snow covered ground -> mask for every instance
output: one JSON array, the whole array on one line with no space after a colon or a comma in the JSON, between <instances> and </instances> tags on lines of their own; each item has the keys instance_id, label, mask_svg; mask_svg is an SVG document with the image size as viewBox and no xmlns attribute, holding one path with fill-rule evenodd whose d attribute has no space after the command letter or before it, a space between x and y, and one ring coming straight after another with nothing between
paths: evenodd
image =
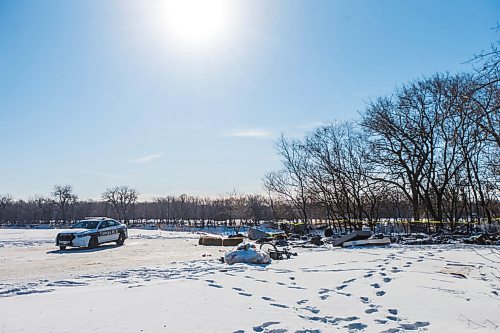
<instances>
[{"instance_id":1,"label":"snow covered ground","mask_svg":"<svg viewBox=\"0 0 500 333\"><path fill-rule=\"evenodd\" d=\"M229 248L198 246L197 234L160 231L130 230L130 237L123 247L105 245L93 250L79 249L60 251L53 245L57 230L17 230L0 229L0 332L271 332L394 332L417 331L439 332L500 331L500 248L441 246L399 247L360 249L298 249L299 255L289 260L276 261L266 266L254 266L242 264L226 265L217 261Z\"/></svg>"}]
</instances>

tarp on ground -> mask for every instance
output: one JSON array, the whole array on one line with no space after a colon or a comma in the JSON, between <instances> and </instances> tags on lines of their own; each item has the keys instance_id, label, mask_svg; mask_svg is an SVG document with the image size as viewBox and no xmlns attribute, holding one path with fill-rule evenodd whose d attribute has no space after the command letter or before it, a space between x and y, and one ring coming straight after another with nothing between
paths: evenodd
<instances>
[{"instance_id":1,"label":"tarp on ground","mask_svg":"<svg viewBox=\"0 0 500 333\"><path fill-rule=\"evenodd\" d=\"M235 248L231 251L226 253L224 257L225 263L230 264L240 263L255 264L268 264L272 261L267 253L256 249L255 245L251 243L242 243Z\"/></svg>"}]
</instances>

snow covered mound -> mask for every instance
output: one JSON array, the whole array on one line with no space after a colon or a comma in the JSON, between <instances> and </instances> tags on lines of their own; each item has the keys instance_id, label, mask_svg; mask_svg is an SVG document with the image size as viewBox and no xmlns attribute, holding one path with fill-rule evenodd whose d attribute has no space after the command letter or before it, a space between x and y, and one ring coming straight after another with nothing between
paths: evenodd
<instances>
[{"instance_id":1,"label":"snow covered mound","mask_svg":"<svg viewBox=\"0 0 500 333\"><path fill-rule=\"evenodd\" d=\"M262 251L256 249L255 245L251 243L241 243L231 251L226 253L224 259L227 264L241 263L254 264L270 264L271 260L268 254Z\"/></svg>"}]
</instances>

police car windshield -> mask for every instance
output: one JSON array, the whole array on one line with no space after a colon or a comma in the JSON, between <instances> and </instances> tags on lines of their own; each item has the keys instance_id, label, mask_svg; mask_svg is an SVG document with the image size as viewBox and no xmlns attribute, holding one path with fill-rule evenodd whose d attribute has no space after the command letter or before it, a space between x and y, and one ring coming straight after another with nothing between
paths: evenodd
<instances>
[{"instance_id":1,"label":"police car windshield","mask_svg":"<svg viewBox=\"0 0 500 333\"><path fill-rule=\"evenodd\" d=\"M90 220L88 221L81 221L73 225L72 228L78 228L91 229L95 229L97 226L99 222L100 221L94 221Z\"/></svg>"}]
</instances>

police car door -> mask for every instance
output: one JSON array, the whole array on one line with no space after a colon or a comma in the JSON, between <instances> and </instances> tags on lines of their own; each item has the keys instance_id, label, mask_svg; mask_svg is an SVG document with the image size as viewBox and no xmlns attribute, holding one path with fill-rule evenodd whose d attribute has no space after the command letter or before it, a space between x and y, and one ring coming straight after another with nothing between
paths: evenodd
<instances>
[{"instance_id":1,"label":"police car door","mask_svg":"<svg viewBox=\"0 0 500 333\"><path fill-rule=\"evenodd\" d=\"M99 243L103 243L109 241L111 236L110 233L108 221L102 221L99 226L98 229L98 237Z\"/></svg>"},{"instance_id":2,"label":"police car door","mask_svg":"<svg viewBox=\"0 0 500 333\"><path fill-rule=\"evenodd\" d=\"M118 239L119 235L119 223L113 220L109 220L108 223L110 233L108 241L115 241Z\"/></svg>"}]
</instances>

